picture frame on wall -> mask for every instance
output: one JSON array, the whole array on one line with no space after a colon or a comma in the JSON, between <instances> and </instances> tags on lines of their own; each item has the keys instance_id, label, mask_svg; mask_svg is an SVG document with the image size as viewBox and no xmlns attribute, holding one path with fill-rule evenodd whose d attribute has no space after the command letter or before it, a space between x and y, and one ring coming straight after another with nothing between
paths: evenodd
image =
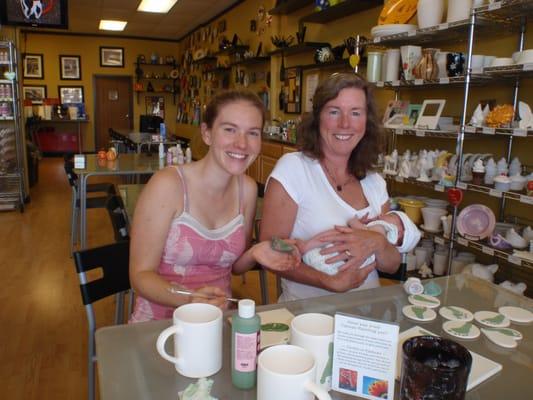
<instances>
[{"instance_id":1,"label":"picture frame on wall","mask_svg":"<svg viewBox=\"0 0 533 400\"><path fill-rule=\"evenodd\" d=\"M77 104L84 103L84 97L83 86L58 86L58 93L61 104Z\"/></svg>"},{"instance_id":2,"label":"picture frame on wall","mask_svg":"<svg viewBox=\"0 0 533 400\"><path fill-rule=\"evenodd\" d=\"M285 69L285 80L284 84L285 100L284 109L285 113L297 114L301 113L302 84L302 71L300 67L293 67Z\"/></svg>"},{"instance_id":3,"label":"picture frame on wall","mask_svg":"<svg viewBox=\"0 0 533 400\"><path fill-rule=\"evenodd\" d=\"M59 55L60 64L60 80L81 80L81 57L76 55Z\"/></svg>"},{"instance_id":4,"label":"picture frame on wall","mask_svg":"<svg viewBox=\"0 0 533 400\"><path fill-rule=\"evenodd\" d=\"M33 54L27 53L23 55L23 78L30 79L44 79L44 73L43 54Z\"/></svg>"},{"instance_id":5,"label":"picture frame on wall","mask_svg":"<svg viewBox=\"0 0 533 400\"><path fill-rule=\"evenodd\" d=\"M23 86L23 96L24 100L31 100L32 104L42 104L44 100L47 96L47 89L46 85L32 85L30 86Z\"/></svg>"},{"instance_id":6,"label":"picture frame on wall","mask_svg":"<svg viewBox=\"0 0 533 400\"><path fill-rule=\"evenodd\" d=\"M100 46L100 67L107 67L124 68L124 48L120 47L110 47Z\"/></svg>"}]
</instances>

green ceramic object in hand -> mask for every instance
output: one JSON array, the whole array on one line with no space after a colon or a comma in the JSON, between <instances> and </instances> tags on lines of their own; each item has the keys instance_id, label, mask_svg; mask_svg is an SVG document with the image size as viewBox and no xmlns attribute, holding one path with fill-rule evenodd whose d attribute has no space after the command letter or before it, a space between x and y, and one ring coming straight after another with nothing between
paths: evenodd
<instances>
[{"instance_id":1,"label":"green ceramic object in hand","mask_svg":"<svg viewBox=\"0 0 533 400\"><path fill-rule=\"evenodd\" d=\"M283 240L277 237L273 237L271 241L271 248L276 251L284 253L292 253L294 249L294 247Z\"/></svg>"}]
</instances>

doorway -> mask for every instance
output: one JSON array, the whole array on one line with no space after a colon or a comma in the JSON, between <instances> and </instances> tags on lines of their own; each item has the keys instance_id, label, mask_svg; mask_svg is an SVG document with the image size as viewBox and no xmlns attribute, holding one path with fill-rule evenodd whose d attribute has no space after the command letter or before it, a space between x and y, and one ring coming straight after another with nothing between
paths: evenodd
<instances>
[{"instance_id":1,"label":"doorway","mask_svg":"<svg viewBox=\"0 0 533 400\"><path fill-rule=\"evenodd\" d=\"M133 129L133 93L132 88L133 82L131 76L122 76L98 75L94 77L95 97L95 149L107 148L109 141L109 128L116 130L123 130L127 131Z\"/></svg>"}]
</instances>

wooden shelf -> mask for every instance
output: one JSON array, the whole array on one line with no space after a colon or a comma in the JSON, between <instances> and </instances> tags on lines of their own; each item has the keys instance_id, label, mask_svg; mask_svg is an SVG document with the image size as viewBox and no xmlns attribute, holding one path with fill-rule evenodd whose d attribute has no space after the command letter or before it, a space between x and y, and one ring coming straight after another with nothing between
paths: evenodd
<instances>
[{"instance_id":1,"label":"wooden shelf","mask_svg":"<svg viewBox=\"0 0 533 400\"><path fill-rule=\"evenodd\" d=\"M269 55L279 55L277 54L291 55L309 51L315 50L320 47L329 46L329 43L321 42L304 42L304 43L275 50L269 53Z\"/></svg>"},{"instance_id":2,"label":"wooden shelf","mask_svg":"<svg viewBox=\"0 0 533 400\"><path fill-rule=\"evenodd\" d=\"M193 64L201 64L215 62L217 61L217 57L211 56L208 56L195 60L192 61Z\"/></svg>"},{"instance_id":3,"label":"wooden shelf","mask_svg":"<svg viewBox=\"0 0 533 400\"><path fill-rule=\"evenodd\" d=\"M286 15L304 7L314 4L314 0L284 0L280 4L269 11L269 15Z\"/></svg>"},{"instance_id":4,"label":"wooden shelf","mask_svg":"<svg viewBox=\"0 0 533 400\"><path fill-rule=\"evenodd\" d=\"M177 63L167 63L163 64L157 63L151 64L153 63L149 63L143 62L145 63L139 62L135 62L134 65L142 66L146 66L163 67L170 67L175 68L176 64Z\"/></svg>"},{"instance_id":5,"label":"wooden shelf","mask_svg":"<svg viewBox=\"0 0 533 400\"><path fill-rule=\"evenodd\" d=\"M328 8L321 11L310 14L301 18L300 21L302 23L306 22L317 23L327 23L348 16L348 15L363 11L376 7L384 5L384 0L347 0L336 5Z\"/></svg>"},{"instance_id":6,"label":"wooden shelf","mask_svg":"<svg viewBox=\"0 0 533 400\"><path fill-rule=\"evenodd\" d=\"M249 46L247 45L236 45L238 46L233 46L227 49L221 50L218 51L214 53L214 56L223 55L231 55L239 53L243 53L248 50L249 50Z\"/></svg>"},{"instance_id":7,"label":"wooden shelf","mask_svg":"<svg viewBox=\"0 0 533 400\"><path fill-rule=\"evenodd\" d=\"M231 64L231 66L242 65L251 65L265 63L269 61L270 60L270 56L261 56L259 57L254 57L235 62Z\"/></svg>"}]
</instances>

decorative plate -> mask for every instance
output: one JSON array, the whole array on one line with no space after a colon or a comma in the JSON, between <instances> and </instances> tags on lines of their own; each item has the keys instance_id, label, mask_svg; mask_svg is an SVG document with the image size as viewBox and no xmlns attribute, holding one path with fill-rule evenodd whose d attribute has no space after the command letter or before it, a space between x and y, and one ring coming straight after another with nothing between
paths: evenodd
<instances>
[{"instance_id":1,"label":"decorative plate","mask_svg":"<svg viewBox=\"0 0 533 400\"><path fill-rule=\"evenodd\" d=\"M529 323L533 322L533 313L529 310L518 307L510 306L503 306L498 309L498 311L510 320L514 322L523 323Z\"/></svg>"},{"instance_id":2,"label":"decorative plate","mask_svg":"<svg viewBox=\"0 0 533 400\"><path fill-rule=\"evenodd\" d=\"M422 294L418 294L420 295L412 295L408 297L408 301L412 304L417 306L421 306L431 308L435 308L440 306L440 301L439 299L435 297Z\"/></svg>"},{"instance_id":3,"label":"decorative plate","mask_svg":"<svg viewBox=\"0 0 533 400\"><path fill-rule=\"evenodd\" d=\"M435 311L430 308L423 306L411 305L407 305L402 308L403 314L407 317L413 320L425 322L426 321L431 321L435 319L436 315Z\"/></svg>"},{"instance_id":4,"label":"decorative plate","mask_svg":"<svg viewBox=\"0 0 533 400\"><path fill-rule=\"evenodd\" d=\"M439 309L439 313L442 317L451 321L463 321L468 322L472 321L474 317L472 313L468 310L461 307L455 306L444 306Z\"/></svg>"},{"instance_id":5,"label":"decorative plate","mask_svg":"<svg viewBox=\"0 0 533 400\"><path fill-rule=\"evenodd\" d=\"M509 319L502 314L496 312L490 311L479 311L473 314L476 321L483 325L490 327L496 327L500 328L509 327L510 323Z\"/></svg>"},{"instance_id":6,"label":"decorative plate","mask_svg":"<svg viewBox=\"0 0 533 400\"><path fill-rule=\"evenodd\" d=\"M410 20L414 15L417 11L417 6L418 0L389 0L384 6L379 16L378 21L378 25L391 24L404 24Z\"/></svg>"},{"instance_id":7,"label":"decorative plate","mask_svg":"<svg viewBox=\"0 0 533 400\"><path fill-rule=\"evenodd\" d=\"M485 206L480 204L474 204L464 208L460 213L457 219L457 231L464 237L471 240L481 240L486 238L494 231L496 219L492 210Z\"/></svg>"},{"instance_id":8,"label":"decorative plate","mask_svg":"<svg viewBox=\"0 0 533 400\"><path fill-rule=\"evenodd\" d=\"M450 335L458 338L465 339L474 339L480 336L480 332L479 328L472 323L467 321L448 321L443 324L443 330Z\"/></svg>"}]
</instances>

